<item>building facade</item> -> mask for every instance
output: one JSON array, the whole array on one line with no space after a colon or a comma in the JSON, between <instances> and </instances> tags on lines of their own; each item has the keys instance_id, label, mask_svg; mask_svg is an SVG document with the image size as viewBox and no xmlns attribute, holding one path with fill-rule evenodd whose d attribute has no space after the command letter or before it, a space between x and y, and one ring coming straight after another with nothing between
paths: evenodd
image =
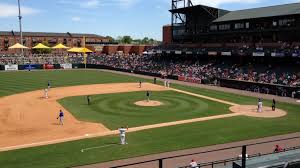
<instances>
[{"instance_id":1,"label":"building facade","mask_svg":"<svg viewBox=\"0 0 300 168\"><path fill-rule=\"evenodd\" d=\"M41 42L46 42L51 46L53 46L59 43L61 43L69 47L80 47L84 45L84 37L85 39L85 43L87 47L96 48L99 46L109 44L110 42L109 38L93 34L89 34L57 33L33 32L23 32L23 43L25 46L30 48ZM0 31L0 53L3 54L9 54L17 52L14 50L9 50L8 48L16 43L20 43L20 33L18 32L10 31L12 32L4 31ZM26 51L30 53L30 50Z\"/></svg>"},{"instance_id":2,"label":"building facade","mask_svg":"<svg viewBox=\"0 0 300 168\"><path fill-rule=\"evenodd\" d=\"M172 5L173 7L170 11L172 15L171 36L171 40L174 43L197 43L201 44L206 43L249 43L254 45L256 43L268 43L287 42L291 43L300 41L300 3L289 4L281 5L234 11L229 11L225 10L201 5L193 6L192 5L183 8ZM169 36L169 29L164 29L163 33L165 37ZM164 38L164 44L170 42L170 38Z\"/></svg>"}]
</instances>

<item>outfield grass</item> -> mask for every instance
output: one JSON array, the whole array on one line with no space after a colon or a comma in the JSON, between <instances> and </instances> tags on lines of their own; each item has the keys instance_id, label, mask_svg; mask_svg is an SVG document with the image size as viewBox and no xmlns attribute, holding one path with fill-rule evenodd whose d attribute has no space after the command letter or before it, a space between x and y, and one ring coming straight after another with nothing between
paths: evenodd
<instances>
[{"instance_id":1,"label":"outfield grass","mask_svg":"<svg viewBox=\"0 0 300 168\"><path fill-rule=\"evenodd\" d=\"M288 111L288 115L282 118L268 119L245 117L241 116L182 125L154 129L131 133L127 133L129 145L123 146L112 146L112 147L93 150L83 153L79 152L83 148L94 147L119 142L118 136L112 136L83 140L52 145L19 150L0 153L0 163L1 167L10 168L21 168L25 167L36 168L60 168L77 165L114 160L131 157L157 153L210 145L219 144L250 139L290 133L299 132L300 130L299 120L300 116L300 106L283 103L278 103L278 107L284 110ZM175 88L188 91L241 104L256 104L258 99L254 98L216 91L209 90L172 84ZM115 74L105 73L96 71L92 72L78 72L74 71L72 77L77 78L76 72L81 75L91 74L102 76L107 76L106 80L97 79L100 84L104 81L129 82L139 80L136 78L118 75L121 78L117 80ZM5 88L17 88L16 92L13 90L8 93L10 94L28 90L18 83L24 82L24 78L20 81L13 72L15 78L11 79L10 73L0 73L0 84L7 83L13 86L5 86ZM23 72L29 81L25 81L27 86L31 86L31 90L40 89L37 87L42 87L47 84L47 80L40 80L38 75L27 74ZM60 78L66 78L70 72L59 72ZM42 76L46 76L55 72L37 72ZM3 90L1 85L0 95L8 94ZM32 83L32 81L41 81L39 85ZM271 101L264 101L265 104L269 105ZM64 81L64 79L52 79L59 81ZM81 84L87 84L80 81L77 82ZM109 79L111 75L115 79ZM71 85L68 82L63 85ZM68 81L73 82L71 77ZM4 79L3 74L6 75ZM74 79L75 81L81 79Z\"/></svg>"},{"instance_id":2,"label":"outfield grass","mask_svg":"<svg viewBox=\"0 0 300 168\"><path fill-rule=\"evenodd\" d=\"M113 130L123 126L135 127L160 123L189 119L197 118L229 113L229 106L224 104L199 98L185 94L180 93L173 91L165 91L161 92L152 92L151 99L162 102L163 105L156 107L143 107L135 105L134 103L145 99L145 92L120 93L97 95L92 96L92 105L87 105L86 96L70 97L58 101L78 119L83 121L96 122L104 124L108 128Z\"/></svg>"},{"instance_id":3,"label":"outfield grass","mask_svg":"<svg viewBox=\"0 0 300 168\"><path fill-rule=\"evenodd\" d=\"M140 78L130 77L122 75L99 71L93 70L89 70L85 71L81 70L69 70L67 71L35 71L27 72L29 71L6 72L0 72L0 96L4 96L23 92L37 90L46 88L49 80L52 86L53 87L72 86L79 85L104 83L113 83L138 82Z\"/></svg>"}]
</instances>

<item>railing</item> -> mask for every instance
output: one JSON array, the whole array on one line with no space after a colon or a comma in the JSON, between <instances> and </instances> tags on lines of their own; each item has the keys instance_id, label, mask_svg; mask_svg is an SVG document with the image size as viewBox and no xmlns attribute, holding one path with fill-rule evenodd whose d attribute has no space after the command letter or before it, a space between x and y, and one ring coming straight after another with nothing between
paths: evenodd
<instances>
[{"instance_id":1,"label":"railing","mask_svg":"<svg viewBox=\"0 0 300 168\"><path fill-rule=\"evenodd\" d=\"M242 158L238 157L223 160L215 161L200 164L198 165L202 167L200 168L207 167L213 168L217 165L221 165L221 164L225 166L230 162L231 163L235 161L241 160L245 163L242 165L246 165L246 156L247 148L251 146L259 145L284 141L298 139L300 139L300 135L295 137L287 138L261 142L257 143L253 143L245 145L232 146L232 147L218 149L205 151L201 152L191 153L182 155L178 155L170 157L158 158L160 159L147 160L140 162L138 162L122 165L110 167L113 168L120 168L124 167L135 166L147 163L156 162L158 167L159 168L164 168L164 161L167 160L173 159L190 156L204 154L216 152L229 150L234 149L242 148L245 150L242 150L243 156ZM269 155L270 153L263 154L259 153L252 155L249 156L249 158L257 157L265 155ZM300 146L296 147L288 148L284 151L291 150L300 149ZM183 167L179 167L182 168L189 168L189 166L185 166Z\"/></svg>"}]
</instances>

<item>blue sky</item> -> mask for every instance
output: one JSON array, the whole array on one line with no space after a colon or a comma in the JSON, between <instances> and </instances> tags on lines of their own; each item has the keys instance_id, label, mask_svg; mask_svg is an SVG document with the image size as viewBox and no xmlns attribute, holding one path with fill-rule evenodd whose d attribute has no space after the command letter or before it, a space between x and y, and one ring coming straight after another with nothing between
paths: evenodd
<instances>
[{"instance_id":1,"label":"blue sky","mask_svg":"<svg viewBox=\"0 0 300 168\"><path fill-rule=\"evenodd\" d=\"M107 35L115 37L122 35L130 35L136 38L141 38L145 36L161 40L162 32L162 26L166 24L170 24L171 18L168 11L171 5L171 0L21 0L23 19L23 30L26 31L49 32L62 32L85 33L93 33L106 36ZM295 2L300 2L300 0L193 0L193 4L203 4L223 8L228 10L232 10L273 5ZM17 0L0 0L0 30L5 31L13 30L18 31L18 19Z\"/></svg>"}]
</instances>

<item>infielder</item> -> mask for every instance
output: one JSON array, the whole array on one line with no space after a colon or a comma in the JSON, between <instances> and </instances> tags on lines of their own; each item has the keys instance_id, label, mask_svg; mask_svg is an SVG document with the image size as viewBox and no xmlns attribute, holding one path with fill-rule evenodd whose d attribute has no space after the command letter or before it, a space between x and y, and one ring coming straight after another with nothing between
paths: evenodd
<instances>
[{"instance_id":1,"label":"infielder","mask_svg":"<svg viewBox=\"0 0 300 168\"><path fill-rule=\"evenodd\" d=\"M118 129L120 133L120 141L121 145L129 144L126 142L126 131L128 130L128 126L127 128L122 127Z\"/></svg>"},{"instance_id":2,"label":"infielder","mask_svg":"<svg viewBox=\"0 0 300 168\"><path fill-rule=\"evenodd\" d=\"M167 87L170 88L170 82L171 81L167 80Z\"/></svg>"},{"instance_id":3,"label":"infielder","mask_svg":"<svg viewBox=\"0 0 300 168\"><path fill-rule=\"evenodd\" d=\"M272 101L272 111L275 111L276 109L276 102L274 98Z\"/></svg>"},{"instance_id":4,"label":"infielder","mask_svg":"<svg viewBox=\"0 0 300 168\"><path fill-rule=\"evenodd\" d=\"M59 125L63 125L64 115L63 111L61 110L60 109L59 116L56 118L59 119L60 122Z\"/></svg>"},{"instance_id":5,"label":"infielder","mask_svg":"<svg viewBox=\"0 0 300 168\"><path fill-rule=\"evenodd\" d=\"M164 79L164 87L167 87L167 81L168 80Z\"/></svg>"},{"instance_id":6,"label":"infielder","mask_svg":"<svg viewBox=\"0 0 300 168\"><path fill-rule=\"evenodd\" d=\"M262 113L263 104L262 99L259 99L258 102L258 107L257 111L260 113Z\"/></svg>"},{"instance_id":7,"label":"infielder","mask_svg":"<svg viewBox=\"0 0 300 168\"><path fill-rule=\"evenodd\" d=\"M49 80L47 84L48 89L52 88L51 87L51 84Z\"/></svg>"},{"instance_id":8,"label":"infielder","mask_svg":"<svg viewBox=\"0 0 300 168\"><path fill-rule=\"evenodd\" d=\"M91 101L90 95L87 96L87 101L88 105L90 105L90 101Z\"/></svg>"},{"instance_id":9,"label":"infielder","mask_svg":"<svg viewBox=\"0 0 300 168\"><path fill-rule=\"evenodd\" d=\"M148 91L146 92L147 102L151 101L150 100L150 92Z\"/></svg>"},{"instance_id":10,"label":"infielder","mask_svg":"<svg viewBox=\"0 0 300 168\"><path fill-rule=\"evenodd\" d=\"M139 88L142 88L142 81L140 79L139 84Z\"/></svg>"},{"instance_id":11,"label":"infielder","mask_svg":"<svg viewBox=\"0 0 300 168\"><path fill-rule=\"evenodd\" d=\"M47 99L48 99L48 89L44 89L44 98Z\"/></svg>"}]
</instances>

